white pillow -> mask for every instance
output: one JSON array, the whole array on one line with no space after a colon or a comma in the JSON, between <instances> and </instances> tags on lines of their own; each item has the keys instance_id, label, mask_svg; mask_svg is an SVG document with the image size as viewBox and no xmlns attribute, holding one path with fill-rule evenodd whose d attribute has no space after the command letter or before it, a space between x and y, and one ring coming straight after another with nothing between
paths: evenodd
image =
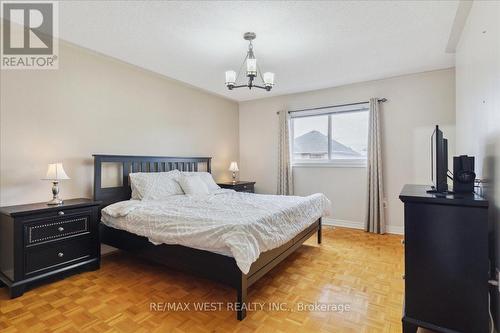
<instances>
[{"instance_id":1,"label":"white pillow","mask_svg":"<svg viewBox=\"0 0 500 333\"><path fill-rule=\"evenodd\" d=\"M174 195L182 195L183 191L178 182L181 173L177 170L173 170L168 172L134 173L130 173L129 175L131 182L132 195L131 198L141 200L162 200Z\"/></svg>"},{"instance_id":2,"label":"white pillow","mask_svg":"<svg viewBox=\"0 0 500 333\"><path fill-rule=\"evenodd\" d=\"M217 185L213 178L211 174L207 172L182 172L180 173L184 176L193 177L193 176L198 177L204 182L208 189L210 193L211 193L220 189L220 186Z\"/></svg>"},{"instance_id":3,"label":"white pillow","mask_svg":"<svg viewBox=\"0 0 500 333\"><path fill-rule=\"evenodd\" d=\"M207 186L200 176L196 176L186 175L182 175L179 179L179 183L182 189L186 195L206 195L211 194Z\"/></svg>"}]
</instances>

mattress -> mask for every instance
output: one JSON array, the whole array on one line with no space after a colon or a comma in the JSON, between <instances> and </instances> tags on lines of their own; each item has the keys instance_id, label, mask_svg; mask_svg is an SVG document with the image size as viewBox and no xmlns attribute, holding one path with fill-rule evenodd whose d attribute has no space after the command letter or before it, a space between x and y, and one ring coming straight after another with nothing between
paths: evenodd
<instances>
[{"instance_id":1,"label":"mattress","mask_svg":"<svg viewBox=\"0 0 500 333\"><path fill-rule=\"evenodd\" d=\"M239 268L245 274L249 272L251 264L256 261L260 253L281 246L312 224L319 218L329 215L331 203L323 194L314 194L307 197L267 195L237 192L230 190L220 190L213 194L200 196L174 195L165 200L151 201L129 200L116 203L108 206L102 210L102 222L107 226L147 237L153 244L176 244L226 255L234 257Z\"/></svg>"}]
</instances>

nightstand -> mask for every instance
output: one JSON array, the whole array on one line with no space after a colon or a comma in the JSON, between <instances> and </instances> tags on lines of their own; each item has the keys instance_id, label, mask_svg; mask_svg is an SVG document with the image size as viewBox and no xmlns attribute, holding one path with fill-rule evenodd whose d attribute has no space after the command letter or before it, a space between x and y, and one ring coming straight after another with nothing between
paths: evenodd
<instances>
[{"instance_id":1,"label":"nightstand","mask_svg":"<svg viewBox=\"0 0 500 333\"><path fill-rule=\"evenodd\" d=\"M98 269L100 265L100 247L98 217L98 207L100 203L87 199L66 199L62 205L49 206L45 203L41 203L4 207L0 207L0 279L9 289L11 298L19 297L23 294L27 285L43 279L62 276L77 271Z\"/></svg>"},{"instance_id":2,"label":"nightstand","mask_svg":"<svg viewBox=\"0 0 500 333\"><path fill-rule=\"evenodd\" d=\"M233 183L232 181L230 182L226 182L218 183L218 184L221 188L232 189L238 192L243 192L254 193L254 188L255 182L245 181L237 181Z\"/></svg>"}]
</instances>

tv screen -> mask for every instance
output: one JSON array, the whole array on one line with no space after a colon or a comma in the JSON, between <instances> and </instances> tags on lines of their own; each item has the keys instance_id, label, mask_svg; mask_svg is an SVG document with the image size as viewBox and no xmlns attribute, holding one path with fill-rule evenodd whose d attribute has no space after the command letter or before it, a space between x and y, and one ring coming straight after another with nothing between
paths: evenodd
<instances>
[{"instance_id":1,"label":"tv screen","mask_svg":"<svg viewBox=\"0 0 500 333\"><path fill-rule=\"evenodd\" d=\"M433 187L433 191L439 193L446 193L448 190L447 178L448 164L447 139L444 138L443 133L440 129L437 124L431 138L431 178L434 185Z\"/></svg>"}]
</instances>

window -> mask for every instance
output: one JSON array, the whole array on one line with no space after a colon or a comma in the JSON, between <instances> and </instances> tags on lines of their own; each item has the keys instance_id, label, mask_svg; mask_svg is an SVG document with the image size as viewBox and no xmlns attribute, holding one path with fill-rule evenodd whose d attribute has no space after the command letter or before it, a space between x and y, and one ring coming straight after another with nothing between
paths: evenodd
<instances>
[{"instance_id":1,"label":"window","mask_svg":"<svg viewBox=\"0 0 500 333\"><path fill-rule=\"evenodd\" d=\"M301 111L292 114L291 124L292 148L292 157L294 165L307 165L356 166L366 166L368 131L368 113L367 104L348 108L344 107L324 109L320 111Z\"/></svg>"}]
</instances>

